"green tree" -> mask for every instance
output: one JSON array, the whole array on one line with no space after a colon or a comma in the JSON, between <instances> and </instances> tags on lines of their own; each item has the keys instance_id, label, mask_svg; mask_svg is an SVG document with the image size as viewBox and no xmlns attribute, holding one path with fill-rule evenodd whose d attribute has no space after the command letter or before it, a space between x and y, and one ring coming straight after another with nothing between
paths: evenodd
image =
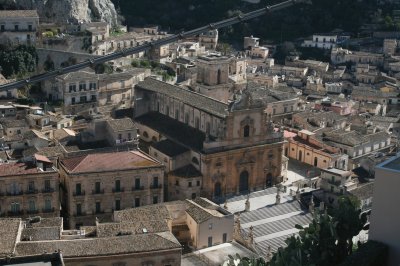
<instances>
[{"instance_id":1,"label":"green tree","mask_svg":"<svg viewBox=\"0 0 400 266\"><path fill-rule=\"evenodd\" d=\"M333 214L334 220L335 218L337 237L337 250L336 254L340 262L352 253L353 243L352 239L360 233L366 223L367 219L365 214L361 215L360 204L359 200L354 197L344 196L339 198L338 202L339 206L338 208L334 209Z\"/></svg>"}]
</instances>

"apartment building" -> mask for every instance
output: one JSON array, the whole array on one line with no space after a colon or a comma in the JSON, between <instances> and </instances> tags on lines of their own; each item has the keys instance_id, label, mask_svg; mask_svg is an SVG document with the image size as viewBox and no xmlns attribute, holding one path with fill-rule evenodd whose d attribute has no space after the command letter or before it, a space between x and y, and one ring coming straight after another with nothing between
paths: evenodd
<instances>
[{"instance_id":1,"label":"apartment building","mask_svg":"<svg viewBox=\"0 0 400 266\"><path fill-rule=\"evenodd\" d=\"M60 215L59 192L59 176L57 171L52 162L46 157L36 154L30 162L12 162L0 164L0 216L5 217L26 217L38 215L44 217L56 217Z\"/></svg>"},{"instance_id":2,"label":"apartment building","mask_svg":"<svg viewBox=\"0 0 400 266\"><path fill-rule=\"evenodd\" d=\"M15 44L13 45L24 44L33 45L36 41L36 34L39 23L39 18L38 14L36 10L0 10L0 43L5 44Z\"/></svg>"},{"instance_id":3,"label":"apartment building","mask_svg":"<svg viewBox=\"0 0 400 266\"><path fill-rule=\"evenodd\" d=\"M61 160L59 164L62 187L62 204L67 213L68 219L68 224L70 228L78 228L83 225L93 225L96 216L100 221L109 221L114 210L118 210L163 202L164 200L164 166L158 161L138 150L133 151L100 153L77 156Z\"/></svg>"}]
</instances>

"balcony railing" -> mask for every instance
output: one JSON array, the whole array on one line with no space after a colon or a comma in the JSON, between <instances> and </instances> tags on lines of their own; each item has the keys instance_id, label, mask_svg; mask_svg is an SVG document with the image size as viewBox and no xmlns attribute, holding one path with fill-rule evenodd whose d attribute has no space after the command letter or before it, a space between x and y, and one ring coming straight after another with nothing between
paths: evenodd
<instances>
[{"instance_id":1,"label":"balcony railing","mask_svg":"<svg viewBox=\"0 0 400 266\"><path fill-rule=\"evenodd\" d=\"M24 193L27 194L37 194L38 193L38 189L29 189Z\"/></svg>"},{"instance_id":2,"label":"balcony railing","mask_svg":"<svg viewBox=\"0 0 400 266\"><path fill-rule=\"evenodd\" d=\"M7 215L11 217L14 216L20 216L24 214L24 211L20 210L21 211L8 211Z\"/></svg>"},{"instance_id":3,"label":"balcony railing","mask_svg":"<svg viewBox=\"0 0 400 266\"><path fill-rule=\"evenodd\" d=\"M42 213L51 213L55 211L55 209L53 208L43 208L42 211Z\"/></svg>"},{"instance_id":4,"label":"balcony railing","mask_svg":"<svg viewBox=\"0 0 400 266\"><path fill-rule=\"evenodd\" d=\"M135 191L144 190L144 186L134 186L132 189L132 191Z\"/></svg>"},{"instance_id":5,"label":"balcony railing","mask_svg":"<svg viewBox=\"0 0 400 266\"><path fill-rule=\"evenodd\" d=\"M7 196L16 196L23 195L23 191L22 190L20 191L11 191L13 192L7 191L7 194L6 192Z\"/></svg>"},{"instance_id":6,"label":"balcony railing","mask_svg":"<svg viewBox=\"0 0 400 266\"><path fill-rule=\"evenodd\" d=\"M150 187L150 189L161 189L162 188L162 184L152 184Z\"/></svg>"},{"instance_id":7,"label":"balcony railing","mask_svg":"<svg viewBox=\"0 0 400 266\"><path fill-rule=\"evenodd\" d=\"M101 190L92 190L92 194L104 194L104 189L99 189Z\"/></svg>"},{"instance_id":8,"label":"balcony railing","mask_svg":"<svg viewBox=\"0 0 400 266\"><path fill-rule=\"evenodd\" d=\"M81 196L85 196L85 191L80 191L82 192L74 192L73 195L74 197Z\"/></svg>"},{"instance_id":9,"label":"balcony railing","mask_svg":"<svg viewBox=\"0 0 400 266\"><path fill-rule=\"evenodd\" d=\"M55 189L53 188L46 188L42 190L42 193L54 193L55 191Z\"/></svg>"},{"instance_id":10,"label":"balcony railing","mask_svg":"<svg viewBox=\"0 0 400 266\"><path fill-rule=\"evenodd\" d=\"M75 213L75 216L84 216L87 214L85 212L81 212L79 213Z\"/></svg>"},{"instance_id":11,"label":"balcony railing","mask_svg":"<svg viewBox=\"0 0 400 266\"><path fill-rule=\"evenodd\" d=\"M27 214L38 214L39 212L39 210L29 210L28 209Z\"/></svg>"},{"instance_id":12,"label":"balcony railing","mask_svg":"<svg viewBox=\"0 0 400 266\"><path fill-rule=\"evenodd\" d=\"M112 189L113 193L119 193L124 192L124 188L120 188L118 189L114 188Z\"/></svg>"}]
</instances>

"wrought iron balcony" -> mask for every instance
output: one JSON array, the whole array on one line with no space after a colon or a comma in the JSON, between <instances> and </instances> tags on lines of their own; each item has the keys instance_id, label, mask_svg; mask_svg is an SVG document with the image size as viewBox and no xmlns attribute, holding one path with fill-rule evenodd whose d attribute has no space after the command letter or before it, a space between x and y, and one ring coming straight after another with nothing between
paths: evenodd
<instances>
[{"instance_id":1,"label":"wrought iron balcony","mask_svg":"<svg viewBox=\"0 0 400 266\"><path fill-rule=\"evenodd\" d=\"M7 215L11 217L14 216L20 216L24 214L24 211L20 210L18 211L8 211Z\"/></svg>"},{"instance_id":2,"label":"wrought iron balcony","mask_svg":"<svg viewBox=\"0 0 400 266\"><path fill-rule=\"evenodd\" d=\"M38 214L39 212L39 210L35 209L37 210L29 210L28 209L27 214Z\"/></svg>"},{"instance_id":3,"label":"wrought iron balcony","mask_svg":"<svg viewBox=\"0 0 400 266\"><path fill-rule=\"evenodd\" d=\"M118 189L114 188L112 189L113 193L119 193L124 192L124 188L120 188Z\"/></svg>"},{"instance_id":4,"label":"wrought iron balcony","mask_svg":"<svg viewBox=\"0 0 400 266\"><path fill-rule=\"evenodd\" d=\"M104 194L104 189L99 189L101 190L92 190L92 194Z\"/></svg>"},{"instance_id":5,"label":"wrought iron balcony","mask_svg":"<svg viewBox=\"0 0 400 266\"><path fill-rule=\"evenodd\" d=\"M137 191L144 190L144 186L134 186L132 189L132 191Z\"/></svg>"},{"instance_id":6,"label":"wrought iron balcony","mask_svg":"<svg viewBox=\"0 0 400 266\"><path fill-rule=\"evenodd\" d=\"M42 190L42 193L54 193L55 191L55 189L53 188L46 188Z\"/></svg>"},{"instance_id":7,"label":"wrought iron balcony","mask_svg":"<svg viewBox=\"0 0 400 266\"><path fill-rule=\"evenodd\" d=\"M38 189L29 189L24 193L27 194L37 194L38 193Z\"/></svg>"},{"instance_id":8,"label":"wrought iron balcony","mask_svg":"<svg viewBox=\"0 0 400 266\"><path fill-rule=\"evenodd\" d=\"M75 197L81 196L85 196L85 191L81 191L79 192L74 192L73 195Z\"/></svg>"},{"instance_id":9,"label":"wrought iron balcony","mask_svg":"<svg viewBox=\"0 0 400 266\"><path fill-rule=\"evenodd\" d=\"M23 191L22 190L20 191L11 191L13 192L7 191L6 195L7 193L7 196L18 196L23 195Z\"/></svg>"},{"instance_id":10,"label":"wrought iron balcony","mask_svg":"<svg viewBox=\"0 0 400 266\"><path fill-rule=\"evenodd\" d=\"M152 184L150 187L150 189L161 189L162 188L162 184Z\"/></svg>"},{"instance_id":11,"label":"wrought iron balcony","mask_svg":"<svg viewBox=\"0 0 400 266\"><path fill-rule=\"evenodd\" d=\"M42 213L51 213L55 211L55 208L43 208L42 211Z\"/></svg>"}]
</instances>

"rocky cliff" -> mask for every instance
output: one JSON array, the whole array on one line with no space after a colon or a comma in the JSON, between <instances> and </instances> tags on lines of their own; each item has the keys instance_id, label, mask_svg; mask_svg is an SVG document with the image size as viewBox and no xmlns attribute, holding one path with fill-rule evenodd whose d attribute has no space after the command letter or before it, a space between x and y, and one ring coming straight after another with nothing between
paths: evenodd
<instances>
[{"instance_id":1,"label":"rocky cliff","mask_svg":"<svg viewBox=\"0 0 400 266\"><path fill-rule=\"evenodd\" d=\"M39 14L42 19L49 20L56 22L66 23L67 22L89 22L94 20L97 21L99 20L108 22L111 26L117 26L117 13L114 4L109 0L0 0L0 5L5 8L37 9Z\"/></svg>"}]
</instances>

